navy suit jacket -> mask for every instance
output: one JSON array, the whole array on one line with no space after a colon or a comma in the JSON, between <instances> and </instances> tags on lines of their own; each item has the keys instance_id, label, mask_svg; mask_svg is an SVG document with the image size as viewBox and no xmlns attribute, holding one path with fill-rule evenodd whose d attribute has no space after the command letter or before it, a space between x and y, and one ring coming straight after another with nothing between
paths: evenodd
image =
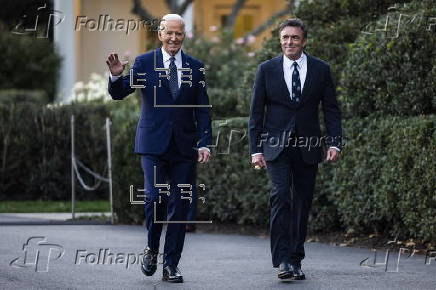
<instances>
[{"instance_id":1,"label":"navy suit jacket","mask_svg":"<svg viewBox=\"0 0 436 290\"><path fill-rule=\"evenodd\" d=\"M211 142L211 122L209 112L209 102L205 84L204 71L199 70L204 67L203 63L182 52L182 67L191 69L192 73L183 71L182 81L191 81L191 84L182 82L177 98L174 100L170 91L168 78L162 76L168 73L164 69L161 47L157 49L138 56L129 75L121 77L113 83L109 80L109 93L114 100L121 100L134 91L130 84L131 78L133 85L146 85L140 89L141 103L141 114L137 125L134 150L138 154L150 154L159 155L166 152L172 136L181 154L192 157L196 151L192 148L207 147ZM190 80L189 74L193 77Z\"/></svg>"},{"instance_id":2,"label":"navy suit jacket","mask_svg":"<svg viewBox=\"0 0 436 290\"><path fill-rule=\"evenodd\" d=\"M283 65L283 55L278 56L259 65L253 90L249 126L250 149L251 153L263 153L267 161L274 160L286 146L292 146L296 144L301 150L303 160L309 164L315 164L322 160L321 142L340 148L342 142L341 113L336 97L335 87L332 80L330 69L328 64L321 60L307 54L307 74L302 93L302 97L300 103L290 102L289 92L284 78ZM322 140L319 119L319 106L321 102L327 133ZM296 137L288 138L292 132Z\"/></svg>"}]
</instances>

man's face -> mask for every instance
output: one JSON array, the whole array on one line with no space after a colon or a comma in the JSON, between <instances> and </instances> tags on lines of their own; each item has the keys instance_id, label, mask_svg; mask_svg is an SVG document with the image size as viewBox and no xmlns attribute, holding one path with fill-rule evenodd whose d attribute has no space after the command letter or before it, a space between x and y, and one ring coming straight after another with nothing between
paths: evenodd
<instances>
[{"instance_id":1,"label":"man's face","mask_svg":"<svg viewBox=\"0 0 436 290\"><path fill-rule=\"evenodd\" d=\"M306 43L306 39L304 38L304 34L301 28L292 26L286 26L280 33L280 41L282 50L284 55L291 59L296 60L300 57Z\"/></svg>"},{"instance_id":2,"label":"man's face","mask_svg":"<svg viewBox=\"0 0 436 290\"><path fill-rule=\"evenodd\" d=\"M159 40L162 42L162 46L165 51L169 54L174 56L180 49L182 45L183 41L185 37L184 29L184 25L180 21L176 20L166 20L161 23L161 29L158 33Z\"/></svg>"}]
</instances>

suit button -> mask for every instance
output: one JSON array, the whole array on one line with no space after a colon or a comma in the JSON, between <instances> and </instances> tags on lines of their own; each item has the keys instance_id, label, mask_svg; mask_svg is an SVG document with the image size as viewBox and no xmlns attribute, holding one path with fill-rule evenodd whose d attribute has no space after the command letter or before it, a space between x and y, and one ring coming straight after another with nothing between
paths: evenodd
<instances>
[{"instance_id":1,"label":"suit button","mask_svg":"<svg viewBox=\"0 0 436 290\"><path fill-rule=\"evenodd\" d=\"M204 130L204 133L208 133L207 129L205 132Z\"/></svg>"}]
</instances>

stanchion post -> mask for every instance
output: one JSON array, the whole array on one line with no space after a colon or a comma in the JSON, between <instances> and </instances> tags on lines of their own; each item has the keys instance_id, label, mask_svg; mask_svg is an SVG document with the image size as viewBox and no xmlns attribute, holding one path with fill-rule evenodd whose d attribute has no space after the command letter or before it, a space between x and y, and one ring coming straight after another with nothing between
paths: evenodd
<instances>
[{"instance_id":1,"label":"stanchion post","mask_svg":"<svg viewBox=\"0 0 436 290\"><path fill-rule=\"evenodd\" d=\"M114 222L113 203L112 182L112 169L111 148L111 142L110 127L111 123L109 118L106 118L106 128L107 148L107 162L108 170L109 190L109 194L111 213L111 224L115 223Z\"/></svg>"},{"instance_id":2,"label":"stanchion post","mask_svg":"<svg viewBox=\"0 0 436 290\"><path fill-rule=\"evenodd\" d=\"M75 125L75 120L74 115L71 115L71 202L72 218L74 221L75 217L75 169L74 164L75 160L75 141L74 137Z\"/></svg>"}]
</instances>

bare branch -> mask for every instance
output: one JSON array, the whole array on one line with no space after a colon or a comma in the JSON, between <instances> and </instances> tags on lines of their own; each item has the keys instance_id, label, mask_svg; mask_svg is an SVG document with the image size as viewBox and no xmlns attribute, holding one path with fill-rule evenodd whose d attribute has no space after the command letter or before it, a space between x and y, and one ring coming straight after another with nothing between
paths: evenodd
<instances>
[{"instance_id":1,"label":"bare branch","mask_svg":"<svg viewBox=\"0 0 436 290\"><path fill-rule=\"evenodd\" d=\"M185 0L178 8L176 11L177 14L182 15L186 12L186 10L193 1L194 0Z\"/></svg>"},{"instance_id":2,"label":"bare branch","mask_svg":"<svg viewBox=\"0 0 436 290\"><path fill-rule=\"evenodd\" d=\"M141 1L139 0L132 0L133 6L131 10L132 13L138 15L142 20L149 21L150 21L156 18L148 12L142 5Z\"/></svg>"},{"instance_id":3,"label":"bare branch","mask_svg":"<svg viewBox=\"0 0 436 290\"><path fill-rule=\"evenodd\" d=\"M236 20L237 17L240 11L243 7L246 1L247 0L236 0L232 8L231 14L228 17L226 22L225 27L229 28L233 28L235 24Z\"/></svg>"},{"instance_id":4,"label":"bare branch","mask_svg":"<svg viewBox=\"0 0 436 290\"><path fill-rule=\"evenodd\" d=\"M173 13L177 13L178 7L177 2L179 1L175 0L166 0L166 2L170 12Z\"/></svg>"},{"instance_id":5,"label":"bare branch","mask_svg":"<svg viewBox=\"0 0 436 290\"><path fill-rule=\"evenodd\" d=\"M247 33L244 37L244 39L246 39L250 36L256 36L263 32L265 30L270 26L279 18L285 15L290 14L292 13L291 6L289 6L284 9L279 11L274 14L266 21L252 30L251 32Z\"/></svg>"}]
</instances>

